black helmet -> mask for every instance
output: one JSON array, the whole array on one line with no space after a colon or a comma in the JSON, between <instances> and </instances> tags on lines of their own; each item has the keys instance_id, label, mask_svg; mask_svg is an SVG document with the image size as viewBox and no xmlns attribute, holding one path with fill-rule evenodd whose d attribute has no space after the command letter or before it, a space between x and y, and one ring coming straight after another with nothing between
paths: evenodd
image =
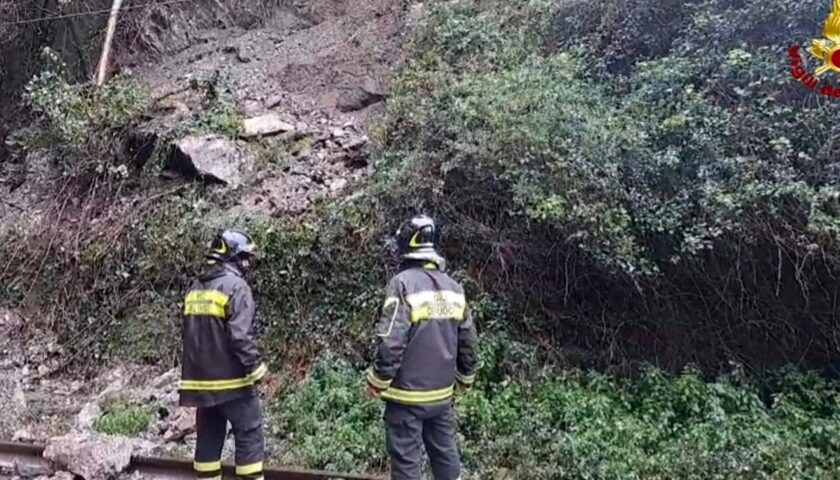
<instances>
[{"instance_id":1,"label":"black helmet","mask_svg":"<svg viewBox=\"0 0 840 480\"><path fill-rule=\"evenodd\" d=\"M426 215L416 215L405 222L399 229L397 233L397 243L400 256L405 259L411 259L431 261L441 263L442 259L437 252L440 241L440 232L434 220L430 217Z\"/></svg>"},{"instance_id":2,"label":"black helmet","mask_svg":"<svg viewBox=\"0 0 840 480\"><path fill-rule=\"evenodd\" d=\"M246 263L240 266L247 266L247 262L256 252L256 247L250 236L240 230L234 229L227 229L217 233L215 237L208 246L208 252L204 255L213 262L216 261L225 263L230 262L242 263L243 259Z\"/></svg>"}]
</instances>

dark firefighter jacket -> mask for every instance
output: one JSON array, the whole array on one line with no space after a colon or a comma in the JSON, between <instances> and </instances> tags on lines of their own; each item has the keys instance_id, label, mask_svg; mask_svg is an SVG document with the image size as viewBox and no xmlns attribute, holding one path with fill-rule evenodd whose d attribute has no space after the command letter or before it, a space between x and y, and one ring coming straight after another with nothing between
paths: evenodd
<instances>
[{"instance_id":1,"label":"dark firefighter jacket","mask_svg":"<svg viewBox=\"0 0 840 480\"><path fill-rule=\"evenodd\" d=\"M410 405L436 403L451 398L456 381L464 385L472 384L475 376L475 348L477 333L466 302L463 287L432 263L409 266L396 275L388 284L386 297L376 329L379 338L376 360L367 378L369 384L381 392L381 397L388 401Z\"/></svg>"},{"instance_id":2,"label":"dark firefighter jacket","mask_svg":"<svg viewBox=\"0 0 840 480\"><path fill-rule=\"evenodd\" d=\"M254 337L255 306L251 290L236 267L229 264L214 266L195 280L184 302L184 316L181 330L183 347L182 358L182 377L179 389L181 406L207 407L254 395L254 384L264 376L267 370L261 359Z\"/></svg>"}]
</instances>

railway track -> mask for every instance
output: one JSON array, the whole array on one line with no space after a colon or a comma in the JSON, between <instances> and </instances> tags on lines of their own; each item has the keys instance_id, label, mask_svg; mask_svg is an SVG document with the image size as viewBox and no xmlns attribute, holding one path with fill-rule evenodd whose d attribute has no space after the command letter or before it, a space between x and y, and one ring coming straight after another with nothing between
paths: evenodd
<instances>
[{"instance_id":1,"label":"railway track","mask_svg":"<svg viewBox=\"0 0 840 480\"><path fill-rule=\"evenodd\" d=\"M191 461L169 458L158 458L138 456L132 458L131 463L125 472L129 473L138 472L147 479L162 480L171 480L193 479L194 475ZM15 443L0 442L0 466L12 466L21 463L35 467L40 466L49 467L49 463L43 456L44 446ZM384 480L384 477L300 469L274 469L265 470L265 480ZM224 478L234 478L234 470L232 466L224 465ZM4 478L1 473L0 478Z\"/></svg>"}]
</instances>

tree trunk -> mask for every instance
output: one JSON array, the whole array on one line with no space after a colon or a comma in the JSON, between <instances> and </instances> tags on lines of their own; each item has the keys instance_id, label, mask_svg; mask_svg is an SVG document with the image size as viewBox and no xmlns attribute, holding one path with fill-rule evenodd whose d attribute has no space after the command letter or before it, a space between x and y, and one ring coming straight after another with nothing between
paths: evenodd
<instances>
[{"instance_id":1,"label":"tree trunk","mask_svg":"<svg viewBox=\"0 0 840 480\"><path fill-rule=\"evenodd\" d=\"M110 53L114 35L116 29L118 14L122 4L122 0L114 0L111 10L105 38L97 74L95 81L96 85L100 86L104 83L108 67Z\"/></svg>"}]
</instances>

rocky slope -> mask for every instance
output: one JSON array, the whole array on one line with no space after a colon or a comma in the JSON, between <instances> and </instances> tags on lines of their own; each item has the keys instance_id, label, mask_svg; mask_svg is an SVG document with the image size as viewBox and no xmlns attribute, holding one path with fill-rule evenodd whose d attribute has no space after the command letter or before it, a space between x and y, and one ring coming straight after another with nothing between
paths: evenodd
<instances>
[{"instance_id":1,"label":"rocky slope","mask_svg":"<svg viewBox=\"0 0 840 480\"><path fill-rule=\"evenodd\" d=\"M165 35L151 18L137 36L155 56L124 55L118 67L122 75L140 83L152 100L152 107L136 132L135 148L147 158L153 144L165 142L173 147L162 172L164 177L185 176L224 185L238 199L232 207L277 216L294 216L305 212L321 199L348 194L354 183L371 172L369 128L384 108L390 75L403 59L400 47L417 8L396 0L363 1L333 0L276 6L254 29L235 24L215 29L207 18L172 20ZM154 371L144 367L100 365L101 374L92 378L77 376L69 369L60 343L45 330L34 336L27 317L48 314L6 311L0 317L0 410L13 413L0 419L0 439L42 443L67 432L89 435L105 401L112 398L155 406L152 423L142 436L146 451L156 454L188 454L194 438L194 416L177 407L177 372ZM56 182L50 172L49 159L31 155L23 172L7 168L5 182L11 191L0 204L0 224L4 228L31 228L54 208ZM180 127L194 118L206 99L207 91L195 87L197 82L227 91L242 122L236 133L184 134ZM162 48L162 41L176 37L175 48ZM120 216L120 201L109 207Z\"/></svg>"}]
</instances>

